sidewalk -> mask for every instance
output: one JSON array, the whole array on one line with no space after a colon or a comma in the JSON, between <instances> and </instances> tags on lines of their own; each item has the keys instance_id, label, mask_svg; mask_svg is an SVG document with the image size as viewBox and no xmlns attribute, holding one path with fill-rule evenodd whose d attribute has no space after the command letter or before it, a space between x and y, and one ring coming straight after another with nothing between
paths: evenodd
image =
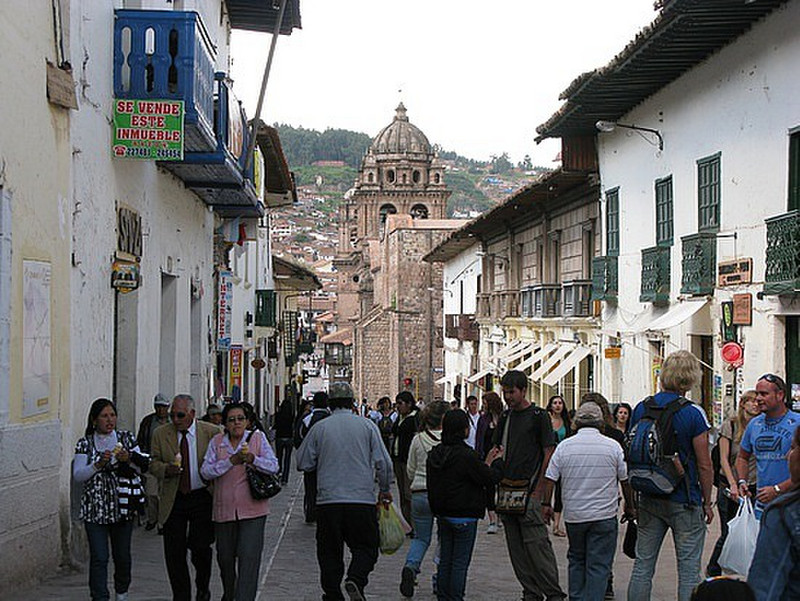
<instances>
[{"instance_id":1,"label":"sidewalk","mask_svg":"<svg viewBox=\"0 0 800 601\"><path fill-rule=\"evenodd\" d=\"M302 507L303 488L300 474L293 472L288 486L271 501L271 513L267 520L258 601L318 601L321 597L315 546L315 527L304 523ZM507 553L502 528L497 535L486 535L486 522L481 521L467 587L467 599L479 601L519 601L522 591L514 576ZM138 527L133 536L133 577L130 592L131 601L171 601L171 593L163 560L162 537ZM74 601L88 599L88 576L84 565L84 571L59 574L26 591L19 591L3 596L4 601ZM400 601L399 578L409 544L405 545L393 556L380 556L366 591L367 598L373 601ZM675 599L677 577L672 540L666 537L653 586L652 601L670 601ZM633 562L621 553L622 529L614 568L616 599L624 600ZM431 548L423 564L415 599L422 601L436 601L431 589L431 575L435 569ZM567 539L550 536L558 562L562 588L567 591ZM706 538L704 562L710 554L719 532L716 518ZM215 559L211 581L212 599L220 600L222 592Z\"/></svg>"}]
</instances>

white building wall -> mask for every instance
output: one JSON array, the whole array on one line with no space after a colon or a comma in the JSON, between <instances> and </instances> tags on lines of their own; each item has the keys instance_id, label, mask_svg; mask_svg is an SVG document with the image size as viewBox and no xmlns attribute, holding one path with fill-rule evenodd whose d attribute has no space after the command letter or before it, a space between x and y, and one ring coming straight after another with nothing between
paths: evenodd
<instances>
[{"instance_id":1,"label":"white building wall","mask_svg":"<svg viewBox=\"0 0 800 601\"><path fill-rule=\"evenodd\" d=\"M655 245L655 213L654 182L672 174L674 203L674 239L671 257L671 303L679 301L681 278L681 237L698 231L696 161L721 151L721 225L717 248L717 261L752 256L754 285L718 289L709 309L667 332L665 353L681 348L692 349L692 334L714 336L714 373L722 376L725 384L733 381L719 358L719 301L729 301L733 292L750 292L753 296L753 326L740 328L746 348L740 386L752 387L760 373L783 370L783 324L771 314L781 307L776 298L757 299L764 278L766 234L765 218L786 212L787 192L788 133L800 124L797 101L800 89L796 66L800 57L800 38L796 35L800 4L793 2L776 11L748 33L637 107L618 121L657 128L664 137L663 153L645 140L649 134L620 129L613 133L598 135L603 192L619 187L620 205L619 309L605 307L604 322L639 330L664 310L638 302L641 267L641 249ZM646 336L625 336L621 369L605 360L604 387L613 400L636 402L651 392L651 367ZM733 398L725 399L729 410Z\"/></svg>"}]
</instances>

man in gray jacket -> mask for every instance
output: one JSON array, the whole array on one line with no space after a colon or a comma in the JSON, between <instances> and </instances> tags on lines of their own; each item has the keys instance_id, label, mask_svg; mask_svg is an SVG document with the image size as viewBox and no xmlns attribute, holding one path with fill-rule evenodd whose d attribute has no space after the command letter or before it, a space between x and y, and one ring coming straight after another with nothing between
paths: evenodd
<instances>
[{"instance_id":1,"label":"man in gray jacket","mask_svg":"<svg viewBox=\"0 0 800 601\"><path fill-rule=\"evenodd\" d=\"M344 575L343 544L348 546L352 556L344 585L351 601L364 601L363 591L378 558L379 540L375 487L376 475L379 487L377 501L389 503L393 499L390 492L392 464L377 427L371 420L358 416L352 412L354 396L351 387L345 383L335 383L330 386L329 397L330 417L318 423L311 429L298 450L297 465L301 471L317 470L317 557L320 569L324 601L344 601L340 583Z\"/></svg>"}]
</instances>

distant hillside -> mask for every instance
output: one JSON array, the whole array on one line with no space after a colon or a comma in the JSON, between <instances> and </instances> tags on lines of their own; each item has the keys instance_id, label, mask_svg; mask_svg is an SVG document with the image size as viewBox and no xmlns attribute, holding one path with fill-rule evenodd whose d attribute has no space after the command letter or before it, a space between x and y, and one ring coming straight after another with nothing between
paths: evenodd
<instances>
[{"instance_id":1,"label":"distant hillside","mask_svg":"<svg viewBox=\"0 0 800 601\"><path fill-rule=\"evenodd\" d=\"M371 142L371 137L366 134L340 129L328 129L323 132L301 127L296 128L285 124L274 124L279 134L284 152L292 169L296 171L298 167L309 166L316 161L341 161L353 169L359 169L363 157Z\"/></svg>"}]
</instances>

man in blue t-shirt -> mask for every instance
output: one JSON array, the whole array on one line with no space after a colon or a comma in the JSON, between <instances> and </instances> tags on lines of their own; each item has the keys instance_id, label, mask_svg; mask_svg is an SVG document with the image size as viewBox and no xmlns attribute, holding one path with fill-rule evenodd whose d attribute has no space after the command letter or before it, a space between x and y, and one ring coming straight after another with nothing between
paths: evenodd
<instances>
[{"instance_id":1,"label":"man in blue t-shirt","mask_svg":"<svg viewBox=\"0 0 800 601\"><path fill-rule=\"evenodd\" d=\"M800 424L800 414L790 411L785 403L786 393L786 385L783 379L773 374L766 374L760 377L756 386L756 396L762 413L751 420L746 429L741 442L735 465L737 477L746 476L748 469L748 461L751 455L755 455L757 470L756 516L760 518L763 508L791 487L791 482L787 457L795 430ZM741 477L738 481L740 495L745 496L750 495L745 478Z\"/></svg>"},{"instance_id":2,"label":"man in blue t-shirt","mask_svg":"<svg viewBox=\"0 0 800 601\"><path fill-rule=\"evenodd\" d=\"M650 599L653 578L662 542L668 530L672 530L678 570L678 601L689 601L693 590L700 580L700 565L707 524L713 519L712 496L713 471L708 445L709 424L702 408L694 403L687 403L672 416L672 424L676 434L679 456L686 472L688 485L682 482L669 496L652 496L640 492L638 512L638 535L635 561L628 589L628 601L645 601ZM682 350L671 354L664 361L660 375L661 392L654 397L656 403L662 407L682 396L699 382L701 375L699 362L690 352ZM646 407L640 402L632 414L631 427L643 417Z\"/></svg>"}]
</instances>

